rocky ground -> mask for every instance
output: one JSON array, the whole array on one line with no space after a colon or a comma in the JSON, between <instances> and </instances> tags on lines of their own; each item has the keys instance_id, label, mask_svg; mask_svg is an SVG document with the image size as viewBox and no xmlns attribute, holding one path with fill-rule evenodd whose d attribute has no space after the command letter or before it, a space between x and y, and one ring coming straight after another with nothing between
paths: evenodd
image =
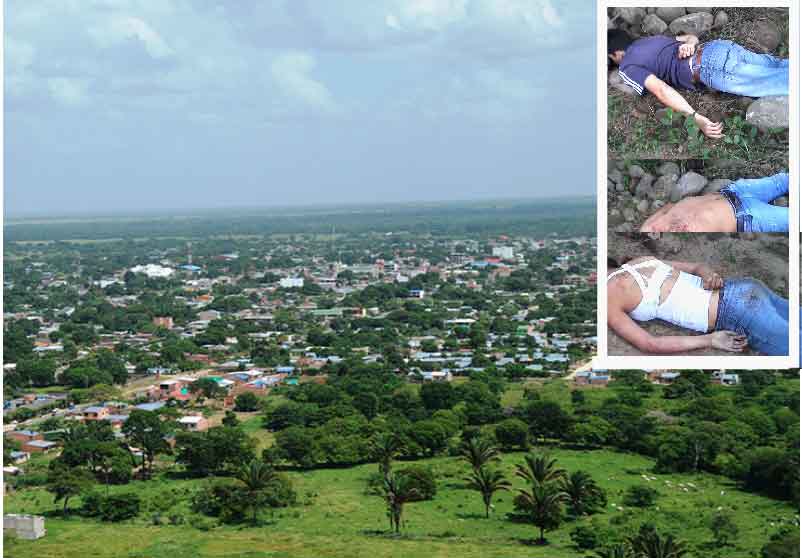
<instances>
[{"instance_id":1,"label":"rocky ground","mask_svg":"<svg viewBox=\"0 0 802 558\"><path fill-rule=\"evenodd\" d=\"M716 141L693 137L685 128L685 119L673 115L651 95L637 96L631 88L623 83L616 68L610 70L608 80L608 149L612 156L645 158L742 157L752 160L774 161L787 158L788 122L788 97L767 97L756 99L708 91L682 93L698 111L715 121L724 121L726 138ZM780 8L608 8L608 28L621 28L638 37L662 34L673 36L686 33L697 34L702 42L714 39L732 39L750 50L788 57L788 11Z\"/></svg>"},{"instance_id":2,"label":"rocky ground","mask_svg":"<svg viewBox=\"0 0 802 558\"><path fill-rule=\"evenodd\" d=\"M774 291L784 297L788 298L788 264L789 242L787 236L762 234L666 233L655 235L609 233L608 238L608 254L615 259L625 259L652 254L660 259L669 260L708 263L724 277L752 277L761 280ZM608 354L612 356L635 356L643 354L608 329ZM693 335L694 333L661 321L656 321L640 324L653 335ZM694 356L717 355L734 355L726 352L710 349L686 353ZM743 354L757 354L747 350Z\"/></svg>"},{"instance_id":3,"label":"rocky ground","mask_svg":"<svg viewBox=\"0 0 802 558\"><path fill-rule=\"evenodd\" d=\"M622 233L638 231L645 220L667 202L676 202L685 197L713 193L741 178L754 178L768 176L785 171L785 167L775 164L754 165L741 160L708 160L687 159L675 161L643 160L630 161L608 160L608 231ZM788 206L787 196L773 201L775 205Z\"/></svg>"}]
</instances>

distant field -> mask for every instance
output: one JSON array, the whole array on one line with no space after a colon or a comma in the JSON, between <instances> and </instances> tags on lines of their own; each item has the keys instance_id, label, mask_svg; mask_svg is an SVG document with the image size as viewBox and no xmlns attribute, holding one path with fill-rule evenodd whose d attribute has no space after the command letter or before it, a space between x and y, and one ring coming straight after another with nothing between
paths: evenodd
<instances>
[{"instance_id":1,"label":"distant field","mask_svg":"<svg viewBox=\"0 0 802 558\"><path fill-rule=\"evenodd\" d=\"M294 507L277 511L264 527L217 527L204 531L188 525L155 527L150 517L161 504L163 521L176 512L189 515L184 502L167 509L171 502L186 500L187 491L206 481L198 480L170 480L163 478L146 483L138 482L111 490L135 490L146 500L148 509L135 521L118 524L105 524L77 517L71 519L47 518L47 537L33 542L6 539L6 556L17 558L158 558L233 557L241 558L312 557L430 557L435 556L572 558L591 554L574 549L568 535L577 523L568 523L548 535L550 546L541 548L530 544L536 533L533 527L509 522L504 517L512 508L512 493L504 493L496 499L494 516L485 520L479 495L461 487L466 466L454 458L438 458L420 462L435 468L438 478L438 493L433 501L411 504L405 509L405 525L401 538L385 534L387 523L381 498L364 494L365 480L377 467L372 464L352 468L290 473L302 503ZM707 526L712 515L719 507L732 512L740 530L739 544L725 552L731 558L755 556L781 522L795 520L795 510L787 504L736 490L729 480L713 475L658 475L651 472L653 462L643 457L603 450L588 452L561 449L552 452L563 468L588 470L607 491L610 504L604 513L594 516L601 526L612 525L621 533L631 533L643 522L654 520L664 530L692 543L695 556L710 556L711 534ZM6 496L6 512L48 513L56 508L49 494L39 489ZM656 506L651 510L617 509L612 504L621 505L623 491L631 485L648 485L661 491ZM505 454L502 466L511 478L514 465L522 460L521 454ZM253 419L246 423L250 431L256 425Z\"/></svg>"}]
</instances>

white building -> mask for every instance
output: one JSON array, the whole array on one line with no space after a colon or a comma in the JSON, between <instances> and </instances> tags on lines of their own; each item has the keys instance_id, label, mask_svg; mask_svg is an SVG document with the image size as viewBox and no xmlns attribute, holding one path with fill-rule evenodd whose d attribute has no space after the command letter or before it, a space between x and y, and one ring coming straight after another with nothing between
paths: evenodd
<instances>
[{"instance_id":1,"label":"white building","mask_svg":"<svg viewBox=\"0 0 802 558\"><path fill-rule=\"evenodd\" d=\"M492 255L500 258L506 260L510 260L514 259L514 251L512 247L508 246L494 246L492 250Z\"/></svg>"},{"instance_id":2,"label":"white building","mask_svg":"<svg viewBox=\"0 0 802 558\"><path fill-rule=\"evenodd\" d=\"M280 279L279 285L283 288L302 288L304 285L304 278L297 278L287 277Z\"/></svg>"}]
</instances>

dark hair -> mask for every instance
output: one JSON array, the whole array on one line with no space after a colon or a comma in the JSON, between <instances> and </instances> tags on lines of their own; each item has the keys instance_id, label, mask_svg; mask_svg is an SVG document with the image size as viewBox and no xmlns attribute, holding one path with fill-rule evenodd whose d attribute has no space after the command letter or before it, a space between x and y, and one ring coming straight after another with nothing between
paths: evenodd
<instances>
[{"instance_id":1,"label":"dark hair","mask_svg":"<svg viewBox=\"0 0 802 558\"><path fill-rule=\"evenodd\" d=\"M626 51L629 46L631 45L634 40L632 36L627 31L619 29L610 29L607 33L607 54L613 54L618 51Z\"/></svg>"},{"instance_id":2,"label":"dark hair","mask_svg":"<svg viewBox=\"0 0 802 558\"><path fill-rule=\"evenodd\" d=\"M620 268L624 260L620 262L616 259L612 257L608 256L607 259L607 267L610 268Z\"/></svg>"}]
</instances>

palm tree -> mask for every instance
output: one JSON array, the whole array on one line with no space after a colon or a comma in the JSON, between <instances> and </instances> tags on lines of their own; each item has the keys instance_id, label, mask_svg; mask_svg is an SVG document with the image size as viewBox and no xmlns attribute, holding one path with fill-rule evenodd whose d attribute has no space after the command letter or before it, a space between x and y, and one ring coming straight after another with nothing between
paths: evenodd
<instances>
[{"instance_id":1,"label":"palm tree","mask_svg":"<svg viewBox=\"0 0 802 558\"><path fill-rule=\"evenodd\" d=\"M631 546L625 543L619 543L606 547L600 550L596 551L596 558L633 558L632 550Z\"/></svg>"},{"instance_id":2,"label":"palm tree","mask_svg":"<svg viewBox=\"0 0 802 558\"><path fill-rule=\"evenodd\" d=\"M466 477L468 487L479 492L482 496L486 514L486 518L489 518L489 514L492 498L494 493L501 490L509 490L511 486L510 482L504 478L503 472L497 470L493 470L486 467L482 467L477 470L473 470L470 476Z\"/></svg>"},{"instance_id":3,"label":"palm tree","mask_svg":"<svg viewBox=\"0 0 802 558\"><path fill-rule=\"evenodd\" d=\"M531 484L529 485L550 483L564 478L566 473L563 469L557 468L555 459L545 454L531 452L524 457L525 463L516 465L516 475Z\"/></svg>"},{"instance_id":4,"label":"palm tree","mask_svg":"<svg viewBox=\"0 0 802 558\"><path fill-rule=\"evenodd\" d=\"M673 535L667 535L664 539L655 531L642 531L636 536L627 539L632 548L634 556L638 558L682 558L688 554L688 549L684 542L674 539Z\"/></svg>"},{"instance_id":5,"label":"palm tree","mask_svg":"<svg viewBox=\"0 0 802 558\"><path fill-rule=\"evenodd\" d=\"M589 474L581 470L574 472L561 480L561 489L567 494L569 506L572 512L576 517L593 510L594 504L605 498L603 491Z\"/></svg>"},{"instance_id":6,"label":"palm tree","mask_svg":"<svg viewBox=\"0 0 802 558\"><path fill-rule=\"evenodd\" d=\"M263 494L265 489L276 479L276 473L273 467L261 460L255 459L249 463L241 467L236 472L235 477L244 485L247 498L252 511L252 523L256 525L258 511L264 504Z\"/></svg>"},{"instance_id":7,"label":"palm tree","mask_svg":"<svg viewBox=\"0 0 802 558\"><path fill-rule=\"evenodd\" d=\"M418 496L418 491L413 486L410 477L403 475L388 473L384 480L384 496L387 507L391 527L396 533L400 533L400 526L403 514L404 505Z\"/></svg>"},{"instance_id":8,"label":"palm tree","mask_svg":"<svg viewBox=\"0 0 802 558\"><path fill-rule=\"evenodd\" d=\"M475 473L486 464L499 458L499 453L496 447L488 439L477 436L474 436L465 441L460 448L460 452L462 459L469 463Z\"/></svg>"},{"instance_id":9,"label":"palm tree","mask_svg":"<svg viewBox=\"0 0 802 558\"><path fill-rule=\"evenodd\" d=\"M377 460L379 465L379 471L385 479L390 474L394 457L403 450L403 443L399 436L394 433L386 432L380 432L373 439L371 445L371 451L373 458Z\"/></svg>"},{"instance_id":10,"label":"palm tree","mask_svg":"<svg viewBox=\"0 0 802 558\"><path fill-rule=\"evenodd\" d=\"M540 531L539 544L546 544L544 532L558 527L562 520L563 510L563 504L568 497L555 483L549 482L544 483L534 482L526 489L519 489L516 499L516 507L524 510L532 522Z\"/></svg>"}]
</instances>

